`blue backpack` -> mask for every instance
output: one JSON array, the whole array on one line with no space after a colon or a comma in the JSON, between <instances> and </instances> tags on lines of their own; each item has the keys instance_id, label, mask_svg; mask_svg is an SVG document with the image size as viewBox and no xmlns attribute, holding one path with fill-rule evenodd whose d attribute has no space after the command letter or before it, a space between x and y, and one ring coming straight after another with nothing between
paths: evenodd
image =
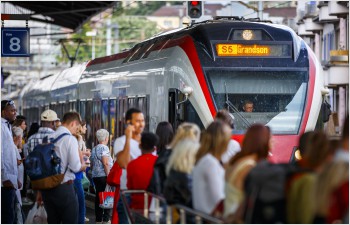
<instances>
[{"instance_id":1,"label":"blue backpack","mask_svg":"<svg viewBox=\"0 0 350 225\"><path fill-rule=\"evenodd\" d=\"M59 136L55 139L48 143L47 137L45 137L42 144L38 144L25 160L25 166L27 174L30 178L33 190L41 190L50 189L55 187L59 185L62 181L64 177L65 173L63 175L61 172L61 159L57 155L55 151L55 143L59 140L65 135L69 135L68 133L64 133Z\"/></svg>"}]
</instances>

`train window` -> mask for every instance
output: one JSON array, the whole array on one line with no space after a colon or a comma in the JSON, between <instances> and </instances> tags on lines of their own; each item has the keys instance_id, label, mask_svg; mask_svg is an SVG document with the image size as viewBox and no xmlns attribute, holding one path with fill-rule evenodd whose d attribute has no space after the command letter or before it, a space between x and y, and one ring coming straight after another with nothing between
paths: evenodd
<instances>
[{"instance_id":1,"label":"train window","mask_svg":"<svg viewBox=\"0 0 350 225\"><path fill-rule=\"evenodd\" d=\"M93 121L92 128L93 136L95 137L96 131L100 129L101 127L101 110L102 112L101 105L101 101L99 100L94 100L93 103ZM97 139L95 138L94 141L95 145L99 144L98 143Z\"/></svg>"},{"instance_id":2,"label":"train window","mask_svg":"<svg viewBox=\"0 0 350 225\"><path fill-rule=\"evenodd\" d=\"M128 107L128 99L126 98L120 98L118 99L117 110L117 127L118 127L117 131L118 133L116 134L117 136L118 137L124 134L124 120L125 112L127 111Z\"/></svg>"},{"instance_id":3,"label":"train window","mask_svg":"<svg viewBox=\"0 0 350 225\"><path fill-rule=\"evenodd\" d=\"M110 129L110 134L111 134L113 138L112 137L113 141L116 137L116 132L117 126L116 128L117 122L116 124L117 107L117 101L114 99L110 99L109 102L109 109L110 115L109 119Z\"/></svg>"},{"instance_id":4,"label":"train window","mask_svg":"<svg viewBox=\"0 0 350 225\"><path fill-rule=\"evenodd\" d=\"M126 63L130 61L134 56L135 55L138 53L142 46L137 47L135 46L130 52L128 56L128 57L125 58L123 62L124 63Z\"/></svg>"},{"instance_id":5,"label":"train window","mask_svg":"<svg viewBox=\"0 0 350 225\"><path fill-rule=\"evenodd\" d=\"M301 120L303 113L306 96L306 92L308 80L308 75L307 71L242 71L217 70L210 70L206 72L208 77L209 85L211 89L217 109L228 108L235 118L235 128L234 133L244 133L247 128L254 123L262 123L268 125L274 134L296 134L298 133ZM244 104L248 101L253 102L253 112L244 112Z\"/></svg>"},{"instance_id":6,"label":"train window","mask_svg":"<svg viewBox=\"0 0 350 225\"><path fill-rule=\"evenodd\" d=\"M72 101L70 102L69 103L69 111L77 111L77 105L76 107L77 103L76 101Z\"/></svg>"},{"instance_id":7,"label":"train window","mask_svg":"<svg viewBox=\"0 0 350 225\"><path fill-rule=\"evenodd\" d=\"M85 118L87 126L86 139L86 144L88 148L92 149L93 146L94 148L93 137L93 129L92 131L93 123L93 113L92 108L93 110L93 104L91 100L88 100L86 103L86 111Z\"/></svg>"},{"instance_id":8,"label":"train window","mask_svg":"<svg viewBox=\"0 0 350 225\"><path fill-rule=\"evenodd\" d=\"M169 41L172 39L168 37L169 38L163 37L163 38L159 39L158 38L155 42L147 51L143 56L143 58L147 58L151 53L157 51L156 54L157 55L160 51L160 50L164 48L164 47L168 42Z\"/></svg>"},{"instance_id":9,"label":"train window","mask_svg":"<svg viewBox=\"0 0 350 225\"><path fill-rule=\"evenodd\" d=\"M154 43L153 43L149 45L147 49L146 49L141 57L142 58L147 58L150 52L150 51L154 45Z\"/></svg>"},{"instance_id":10,"label":"train window","mask_svg":"<svg viewBox=\"0 0 350 225\"><path fill-rule=\"evenodd\" d=\"M128 109L133 108L137 108L137 101L136 97L129 97L128 100Z\"/></svg>"},{"instance_id":11,"label":"train window","mask_svg":"<svg viewBox=\"0 0 350 225\"><path fill-rule=\"evenodd\" d=\"M79 103L80 107L79 105L79 111L82 119L86 121L86 102L84 101L80 101Z\"/></svg>"},{"instance_id":12,"label":"train window","mask_svg":"<svg viewBox=\"0 0 350 225\"><path fill-rule=\"evenodd\" d=\"M102 112L101 114L102 118L101 116L102 122L101 120L102 124L102 128L107 130L110 131L108 123L108 116L109 112L107 111L109 111L108 100L102 100Z\"/></svg>"},{"instance_id":13,"label":"train window","mask_svg":"<svg viewBox=\"0 0 350 225\"><path fill-rule=\"evenodd\" d=\"M149 130L149 116L148 111L147 98L146 96L144 97L138 97L137 100L137 104L136 108L140 109L144 115L145 121L145 129L148 130Z\"/></svg>"},{"instance_id":14,"label":"train window","mask_svg":"<svg viewBox=\"0 0 350 225\"><path fill-rule=\"evenodd\" d=\"M65 113L70 111L70 106L68 102L67 103L65 102L60 102L59 106L60 104L61 113L61 117L59 118L62 118Z\"/></svg>"},{"instance_id":15,"label":"train window","mask_svg":"<svg viewBox=\"0 0 350 225\"><path fill-rule=\"evenodd\" d=\"M145 53L148 49L149 51L150 45L147 43L145 44L130 58L129 62L132 61L138 60L142 58L142 57Z\"/></svg>"},{"instance_id":16,"label":"train window","mask_svg":"<svg viewBox=\"0 0 350 225\"><path fill-rule=\"evenodd\" d=\"M39 124L40 120L40 116L38 108L28 108L23 110L24 115L27 119L27 121L28 125L34 123L34 122L38 122Z\"/></svg>"},{"instance_id":17,"label":"train window","mask_svg":"<svg viewBox=\"0 0 350 225\"><path fill-rule=\"evenodd\" d=\"M56 112L59 118L63 118L64 113L66 112L65 109L65 105L67 104L61 103L60 103L55 106L57 106L57 110Z\"/></svg>"}]
</instances>

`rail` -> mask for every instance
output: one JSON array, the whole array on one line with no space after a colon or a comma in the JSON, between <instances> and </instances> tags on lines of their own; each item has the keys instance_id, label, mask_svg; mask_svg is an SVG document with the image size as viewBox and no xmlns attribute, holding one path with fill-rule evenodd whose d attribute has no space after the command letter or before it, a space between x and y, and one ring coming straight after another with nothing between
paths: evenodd
<instances>
[{"instance_id":1,"label":"rail","mask_svg":"<svg viewBox=\"0 0 350 225\"><path fill-rule=\"evenodd\" d=\"M120 190L120 196L123 203L123 206L127 215L129 223L144 223L161 224L159 223L171 224L176 223L185 224L189 222L191 223L202 224L203 222L207 223L216 224L220 224L225 223L219 219L198 211L179 204L173 205L167 205L166 200L162 197L146 191L142 190ZM144 194L144 206L143 210L131 209L127 199L127 195L131 195L134 194ZM180 216L179 221L173 221L173 212L174 210L178 211ZM152 197L153 205L149 201L149 197ZM188 219L193 219L193 221L188 221Z\"/></svg>"}]
</instances>

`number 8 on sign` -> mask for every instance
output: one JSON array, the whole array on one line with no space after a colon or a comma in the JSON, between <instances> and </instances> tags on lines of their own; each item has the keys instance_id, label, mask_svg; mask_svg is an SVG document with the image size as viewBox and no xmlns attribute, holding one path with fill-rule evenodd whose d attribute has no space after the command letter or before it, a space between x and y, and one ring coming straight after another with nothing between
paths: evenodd
<instances>
[{"instance_id":1,"label":"number 8 on sign","mask_svg":"<svg viewBox=\"0 0 350 225\"><path fill-rule=\"evenodd\" d=\"M16 37L14 37L10 39L10 47L9 47L11 51L12 51L16 52L20 50L20 39Z\"/></svg>"}]
</instances>

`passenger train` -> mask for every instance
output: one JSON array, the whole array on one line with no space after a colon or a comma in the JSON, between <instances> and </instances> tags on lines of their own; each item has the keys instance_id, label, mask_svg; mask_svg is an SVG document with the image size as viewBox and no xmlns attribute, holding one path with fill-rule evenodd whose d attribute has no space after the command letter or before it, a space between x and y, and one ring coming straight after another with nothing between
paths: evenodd
<instances>
[{"instance_id":1,"label":"passenger train","mask_svg":"<svg viewBox=\"0 0 350 225\"><path fill-rule=\"evenodd\" d=\"M88 123L88 145L91 147L97 143L93 135L98 128L107 128L112 135L111 140L123 134L123 115L129 107L137 107L144 112L146 120L146 128L154 132L158 122L169 121L175 128L183 121L193 122L204 128L212 121L217 111L224 108L228 109L234 118L235 127L232 133L232 138L242 142L245 131L252 123L263 123L271 128L273 135L273 148L271 152L271 160L275 162L287 162L293 159L294 152L297 148L299 137L307 130L315 129L322 102L323 79L320 65L311 49L307 45L291 28L281 25L231 18L220 18L194 24L185 28L163 33L137 44L132 48L121 53L92 60L85 64L72 67L59 73L29 84L22 92L23 113L28 119L28 124L39 120L40 113L47 108L55 110L60 118L68 110L77 110ZM254 110L250 113L243 111L243 103L247 100L253 102Z\"/></svg>"}]
</instances>

